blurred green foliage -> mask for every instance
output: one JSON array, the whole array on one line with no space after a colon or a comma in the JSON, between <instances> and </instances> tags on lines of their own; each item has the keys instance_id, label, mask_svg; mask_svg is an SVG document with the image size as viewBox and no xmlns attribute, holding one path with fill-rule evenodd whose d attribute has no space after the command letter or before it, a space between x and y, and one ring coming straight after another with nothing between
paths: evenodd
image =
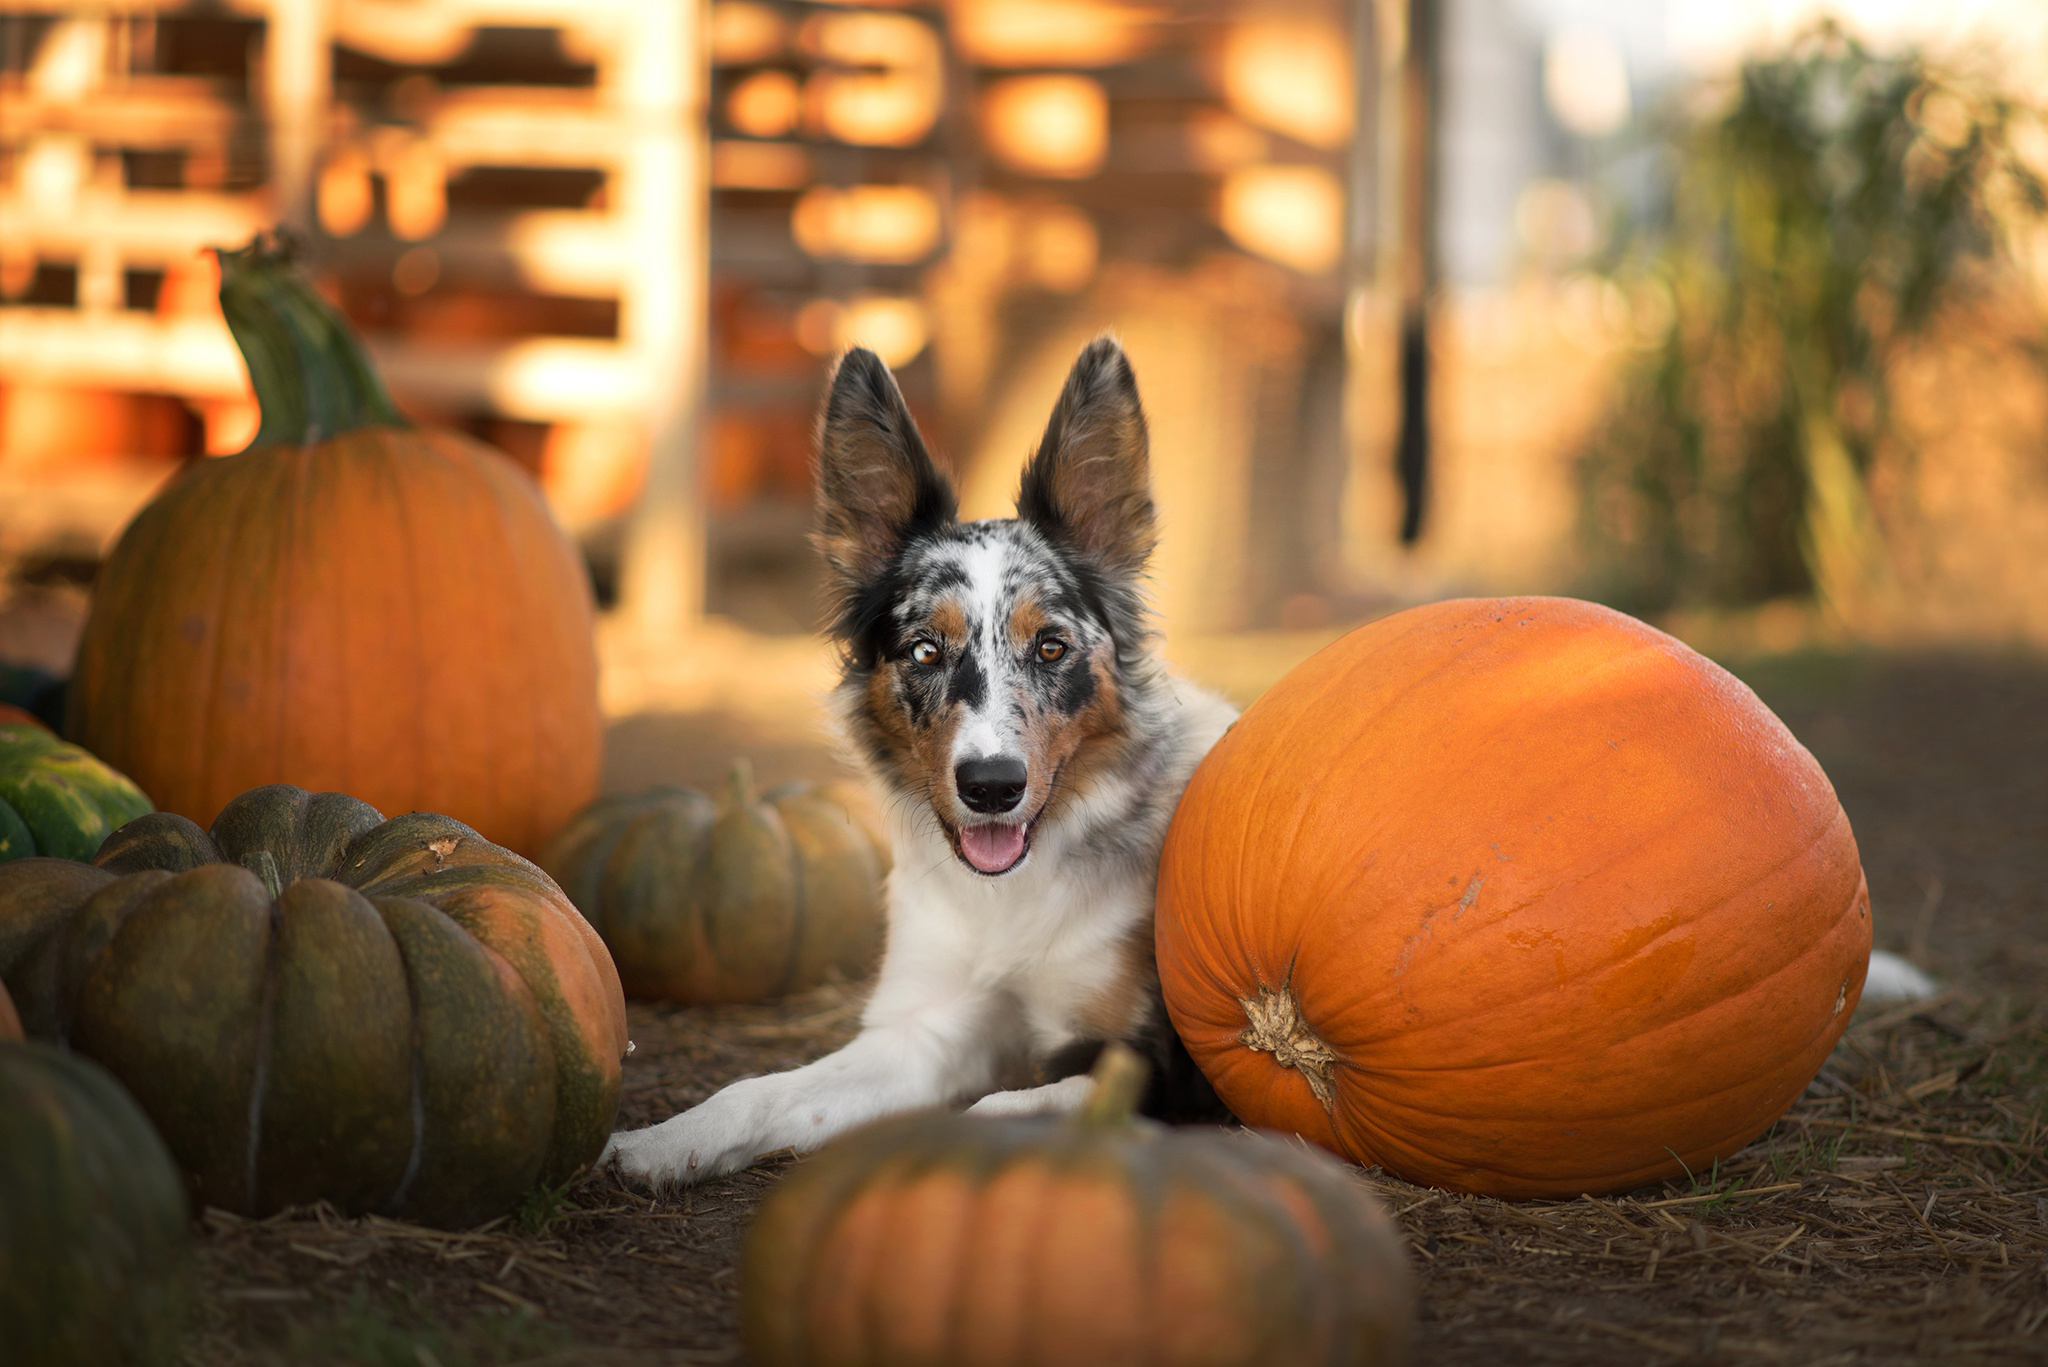
<instances>
[{"instance_id":1,"label":"blurred green foliage","mask_svg":"<svg viewBox=\"0 0 2048 1367\"><path fill-rule=\"evenodd\" d=\"M1667 174L1658 212L1619 235L1611 276L1630 296L1645 346L1624 371L1620 399L1592 441L1580 469L1593 592L1633 610L1735 605L1816 592L1840 607L1885 577L1883 548L1866 490L1874 453L1898 437L1888 372L1904 345L1925 334L1952 306L1988 285L2006 233L2048 208L2041 183L2015 152L2015 141L2038 114L1980 78L1938 68L1920 55L1876 56L1830 24L1811 30L1782 54L1744 65L1727 100L1711 115L1674 119L1664 134Z\"/></svg>"}]
</instances>

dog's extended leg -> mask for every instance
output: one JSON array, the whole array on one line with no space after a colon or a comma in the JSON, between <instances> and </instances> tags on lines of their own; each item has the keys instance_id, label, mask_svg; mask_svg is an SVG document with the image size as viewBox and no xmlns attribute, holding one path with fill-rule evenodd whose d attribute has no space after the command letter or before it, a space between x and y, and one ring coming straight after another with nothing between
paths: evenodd
<instances>
[{"instance_id":1,"label":"dog's extended leg","mask_svg":"<svg viewBox=\"0 0 2048 1367\"><path fill-rule=\"evenodd\" d=\"M947 1103L985 1090L993 1080L995 1057L987 1036L994 1003L980 996L960 995L879 1023L871 1017L860 1035L836 1053L793 1071L735 1081L698 1106L652 1128L615 1134L600 1163L611 1162L625 1178L652 1188L689 1184L745 1168L759 1156L789 1147L806 1153L852 1127L882 1116Z\"/></svg>"}]
</instances>

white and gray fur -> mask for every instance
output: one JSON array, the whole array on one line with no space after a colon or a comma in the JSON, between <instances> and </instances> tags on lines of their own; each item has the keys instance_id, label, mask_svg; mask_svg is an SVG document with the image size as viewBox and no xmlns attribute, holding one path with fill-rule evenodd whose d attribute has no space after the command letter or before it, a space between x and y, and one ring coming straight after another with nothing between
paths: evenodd
<instances>
[{"instance_id":1,"label":"white and gray fur","mask_svg":"<svg viewBox=\"0 0 2048 1367\"><path fill-rule=\"evenodd\" d=\"M933 464L888 370L870 351L851 350L837 367L820 425L818 539L833 579L832 631L844 648L844 671L832 702L850 751L883 802L894 848L886 954L857 1038L832 1055L794 1071L737 1081L697 1107L649 1129L615 1135L606 1156L628 1180L659 1187L727 1174L779 1149L811 1150L855 1125L896 1112L968 1102L981 1112L1070 1110L1086 1095L1085 1064L1106 1040L1133 1040L1155 1059L1154 1111L1222 1115L1162 1014L1152 953L1153 888L1165 830L1194 767L1235 718L1228 704L1171 676L1152 651L1140 580L1155 537L1145 424L1132 373L1118 345L1103 338L1077 360L1021 483L1017 519L959 523L952 488ZM962 854L962 831L1004 820L1026 826L1024 854L1000 874L980 873ZM1022 762L1021 791L1009 811L974 810L961 794L963 763Z\"/></svg>"}]
</instances>

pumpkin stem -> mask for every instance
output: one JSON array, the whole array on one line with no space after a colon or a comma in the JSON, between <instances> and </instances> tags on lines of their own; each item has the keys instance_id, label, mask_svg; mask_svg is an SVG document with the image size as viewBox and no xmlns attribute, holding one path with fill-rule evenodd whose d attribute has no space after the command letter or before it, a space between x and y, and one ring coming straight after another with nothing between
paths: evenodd
<instances>
[{"instance_id":1,"label":"pumpkin stem","mask_svg":"<svg viewBox=\"0 0 2048 1367\"><path fill-rule=\"evenodd\" d=\"M1308 1027L1290 985L1277 990L1261 985L1257 999L1239 999L1250 1025L1238 1037L1239 1042L1251 1050L1272 1053L1280 1067L1298 1069L1327 1114L1333 1111L1336 1053Z\"/></svg>"},{"instance_id":2,"label":"pumpkin stem","mask_svg":"<svg viewBox=\"0 0 2048 1367\"><path fill-rule=\"evenodd\" d=\"M737 757L733 762L727 781L727 804L736 809L751 805L755 799L755 777L750 760L744 757Z\"/></svg>"},{"instance_id":3,"label":"pumpkin stem","mask_svg":"<svg viewBox=\"0 0 2048 1367\"><path fill-rule=\"evenodd\" d=\"M247 365L260 407L260 428L248 449L313 444L368 425L405 425L356 336L334 308L321 298L295 264L296 244L289 236L258 234L244 249L214 249L221 266L220 300L225 318Z\"/></svg>"},{"instance_id":4,"label":"pumpkin stem","mask_svg":"<svg viewBox=\"0 0 2048 1367\"><path fill-rule=\"evenodd\" d=\"M1127 1126L1135 1113L1149 1073L1148 1065L1134 1050L1119 1042L1111 1042L1104 1048L1091 1072L1093 1089L1076 1116L1076 1125L1087 1130L1115 1129Z\"/></svg>"}]
</instances>

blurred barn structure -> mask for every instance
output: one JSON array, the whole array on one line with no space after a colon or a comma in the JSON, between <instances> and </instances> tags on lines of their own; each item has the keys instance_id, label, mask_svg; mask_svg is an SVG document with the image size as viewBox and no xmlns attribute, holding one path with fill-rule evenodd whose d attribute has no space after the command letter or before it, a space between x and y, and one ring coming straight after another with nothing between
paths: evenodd
<instances>
[{"instance_id":1,"label":"blurred barn structure","mask_svg":"<svg viewBox=\"0 0 2048 1367\"><path fill-rule=\"evenodd\" d=\"M1668 75L1646 56L1655 28L1624 0L865 0L0 0L0 557L90 561L179 462L239 450L255 419L202 249L291 224L319 280L363 330L408 412L475 431L530 467L631 617L667 631L714 612L772 632L810 626L807 441L826 360L852 341L884 353L977 514L1001 513L1068 360L1088 336L1113 326L1131 351L1152 418L1164 536L1155 589L1168 631L1318 624L1384 600L1451 591L1557 591L1573 583L1574 451L1609 398L1614 362L1637 338L1627 300L1582 267L1601 242L1595 178L1626 187L1625 130Z\"/></svg>"},{"instance_id":2,"label":"blurred barn structure","mask_svg":"<svg viewBox=\"0 0 2048 1367\"><path fill-rule=\"evenodd\" d=\"M1010 479L1030 437L1004 429L1011 408L1040 418L1073 337L1112 322L1131 334L1168 442L1183 436L1188 598L1239 613L1246 540L1309 545L1286 524L1337 504L1347 177L1356 180L1354 48L1341 6L1309 4L1254 23L1232 5L1176 7L1170 18L1085 0L972 0L943 9L721 0L705 8L654 0L236 0L208 3L6 0L0 100L0 487L12 490L4 534L88 557L177 460L238 450L255 421L202 251L284 221L306 237L308 262L368 336L402 404L423 419L464 425L529 464L604 572L623 556L656 616L688 617L702 604L701 554L762 572L713 575L713 607L773 620L805 608L774 584L776 566L800 575L808 429L825 357L858 340L888 356L934 435L974 484L985 443L995 487ZM1270 599L1313 572L1304 559L1247 590ZM1315 499L1299 497L1309 448L1326 464ZM770 584L753 602L718 602L725 585Z\"/></svg>"}]
</instances>

